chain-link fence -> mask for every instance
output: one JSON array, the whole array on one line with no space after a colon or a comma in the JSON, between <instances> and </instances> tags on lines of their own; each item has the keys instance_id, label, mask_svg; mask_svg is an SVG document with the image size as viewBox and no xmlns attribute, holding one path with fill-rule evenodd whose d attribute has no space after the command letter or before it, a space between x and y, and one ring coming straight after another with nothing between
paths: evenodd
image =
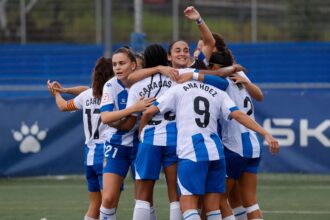
<instances>
[{"instance_id":1,"label":"chain-link fence","mask_svg":"<svg viewBox=\"0 0 330 220\"><path fill-rule=\"evenodd\" d=\"M222 33L229 42L256 42L330 41L330 1L322 0L196 0L189 1L183 0L144 0L142 14L142 31L147 34L147 41L152 42L168 42L172 40L175 29L173 24L178 23L178 37L190 41L194 41L199 38L199 33L192 22L184 18L183 13L184 8L189 5L194 5L200 12L212 31ZM110 0L12 0L0 0L0 43L7 43L100 43L104 42L104 27L105 2ZM112 43L129 43L130 35L134 30L134 0L113 0L111 6L111 22ZM174 20L173 12L176 8L179 13L178 19Z\"/></svg>"}]
</instances>

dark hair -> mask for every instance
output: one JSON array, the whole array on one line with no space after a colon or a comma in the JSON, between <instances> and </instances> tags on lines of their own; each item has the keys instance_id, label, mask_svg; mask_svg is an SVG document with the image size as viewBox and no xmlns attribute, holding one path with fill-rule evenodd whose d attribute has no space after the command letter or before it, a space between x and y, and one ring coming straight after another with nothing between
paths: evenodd
<instances>
[{"instance_id":1,"label":"dark hair","mask_svg":"<svg viewBox=\"0 0 330 220\"><path fill-rule=\"evenodd\" d=\"M234 61L233 55L232 55L231 51L227 48L222 48L222 51L217 52L213 52L210 58L209 63L210 68L212 65L213 64L219 64L225 67L233 65Z\"/></svg>"},{"instance_id":2,"label":"dark hair","mask_svg":"<svg viewBox=\"0 0 330 220\"><path fill-rule=\"evenodd\" d=\"M142 61L142 66L144 69L145 63L145 61L144 54L140 52L139 53L135 53L136 60L139 59Z\"/></svg>"},{"instance_id":3,"label":"dark hair","mask_svg":"<svg viewBox=\"0 0 330 220\"><path fill-rule=\"evenodd\" d=\"M134 54L132 50L126 47L122 47L118 49L113 53L112 57L115 54L119 53L123 53L126 54L131 61L132 62L136 63L136 59Z\"/></svg>"},{"instance_id":4,"label":"dark hair","mask_svg":"<svg viewBox=\"0 0 330 220\"><path fill-rule=\"evenodd\" d=\"M167 50L168 55L171 55L171 51L174 44L181 41L186 43L188 46L189 49L189 45L186 41L182 40L178 40L171 42L171 43L168 48L168 52Z\"/></svg>"},{"instance_id":5,"label":"dark hair","mask_svg":"<svg viewBox=\"0 0 330 220\"><path fill-rule=\"evenodd\" d=\"M95 65L94 70L92 76L92 82L93 96L96 98L100 98L102 97L103 87L106 82L111 78L114 76L111 59L108 59L104 57L102 57L98 59Z\"/></svg>"},{"instance_id":6,"label":"dark hair","mask_svg":"<svg viewBox=\"0 0 330 220\"><path fill-rule=\"evenodd\" d=\"M168 66L167 53L166 51L161 45L157 44L151 44L153 45L149 45L144 51L144 68L154 67L158 65Z\"/></svg>"},{"instance_id":7,"label":"dark hair","mask_svg":"<svg viewBox=\"0 0 330 220\"><path fill-rule=\"evenodd\" d=\"M234 57L232 53L228 48L224 38L223 37L223 36L217 33L212 33L213 37L215 40L215 47L218 52L217 53L213 53L209 61L210 64L214 63L219 64L225 67L227 66L231 66L235 61Z\"/></svg>"},{"instance_id":8,"label":"dark hair","mask_svg":"<svg viewBox=\"0 0 330 220\"><path fill-rule=\"evenodd\" d=\"M224 36L219 35L221 34L216 33L212 33L213 37L215 40L215 46L218 51L223 51L224 48L227 48L227 45L223 37Z\"/></svg>"},{"instance_id":9,"label":"dark hair","mask_svg":"<svg viewBox=\"0 0 330 220\"><path fill-rule=\"evenodd\" d=\"M135 57L140 59L143 60L144 60L144 54L140 52L139 53L135 53Z\"/></svg>"}]
</instances>

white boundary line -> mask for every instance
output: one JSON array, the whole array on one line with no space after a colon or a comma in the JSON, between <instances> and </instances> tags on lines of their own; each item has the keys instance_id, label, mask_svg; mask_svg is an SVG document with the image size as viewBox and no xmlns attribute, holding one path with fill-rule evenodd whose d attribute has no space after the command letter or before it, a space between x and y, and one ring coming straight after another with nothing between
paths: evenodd
<instances>
[{"instance_id":1,"label":"white boundary line","mask_svg":"<svg viewBox=\"0 0 330 220\"><path fill-rule=\"evenodd\" d=\"M330 89L330 83L256 83L260 88L265 89Z\"/></svg>"},{"instance_id":2,"label":"white boundary line","mask_svg":"<svg viewBox=\"0 0 330 220\"><path fill-rule=\"evenodd\" d=\"M58 187L63 188L61 187L67 188L71 188L75 187L80 188L84 188L88 186L86 185L64 184L60 186L58 185L47 184L33 185L25 185L21 184L13 185L9 185L1 184L1 189L5 188L9 189L14 188L23 188L21 187L28 188L54 188ZM258 188L268 190L287 190L291 188L302 190L329 190L330 186L326 185L322 186L286 186L282 185L284 186L258 186ZM156 182L155 187L156 188L165 188L168 186L165 184ZM134 185L130 182L125 184L124 183L124 188L129 188L129 189L133 188Z\"/></svg>"},{"instance_id":3,"label":"white boundary line","mask_svg":"<svg viewBox=\"0 0 330 220\"><path fill-rule=\"evenodd\" d=\"M271 210L273 211L267 210L262 210L263 213L274 214L288 214L293 215L291 214L300 215L330 215L330 211L314 211L306 210L302 211L298 210Z\"/></svg>"}]
</instances>

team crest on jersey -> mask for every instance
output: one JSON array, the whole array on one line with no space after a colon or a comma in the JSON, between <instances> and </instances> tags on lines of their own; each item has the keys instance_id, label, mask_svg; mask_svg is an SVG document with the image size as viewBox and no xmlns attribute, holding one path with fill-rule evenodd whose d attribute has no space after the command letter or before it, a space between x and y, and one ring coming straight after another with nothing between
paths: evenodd
<instances>
[{"instance_id":1,"label":"team crest on jersey","mask_svg":"<svg viewBox=\"0 0 330 220\"><path fill-rule=\"evenodd\" d=\"M108 93L104 93L102 97L102 103L104 103L108 102L110 98L110 94Z\"/></svg>"},{"instance_id":2,"label":"team crest on jersey","mask_svg":"<svg viewBox=\"0 0 330 220\"><path fill-rule=\"evenodd\" d=\"M124 98L123 97L120 101L120 104L126 104L127 100Z\"/></svg>"},{"instance_id":3,"label":"team crest on jersey","mask_svg":"<svg viewBox=\"0 0 330 220\"><path fill-rule=\"evenodd\" d=\"M38 124L38 122L36 122L30 127L24 123L23 121L21 126L20 131L18 131L12 130L13 136L13 137L17 142L21 142L19 148L22 153L30 153L28 152L34 153L38 153L41 149L40 141L41 141L45 139L47 135L48 129L40 130Z\"/></svg>"}]
</instances>

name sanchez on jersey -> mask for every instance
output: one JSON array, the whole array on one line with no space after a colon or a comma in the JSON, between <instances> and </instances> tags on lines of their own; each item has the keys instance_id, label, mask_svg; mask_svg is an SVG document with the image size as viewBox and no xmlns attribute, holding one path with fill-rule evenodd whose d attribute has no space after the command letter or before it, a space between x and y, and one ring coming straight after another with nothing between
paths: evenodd
<instances>
[{"instance_id":1,"label":"name sanchez on jersey","mask_svg":"<svg viewBox=\"0 0 330 220\"><path fill-rule=\"evenodd\" d=\"M147 85L147 86L141 89L143 90L139 92L139 95L145 97L149 92L150 91L155 90L153 89L158 89L162 87L165 87L170 88L172 85L172 81L165 80L163 81L153 82Z\"/></svg>"},{"instance_id":2,"label":"name sanchez on jersey","mask_svg":"<svg viewBox=\"0 0 330 220\"><path fill-rule=\"evenodd\" d=\"M86 101L86 106L95 105L100 105L101 101L101 99L99 98L93 98L95 97L88 99Z\"/></svg>"},{"instance_id":3,"label":"name sanchez on jersey","mask_svg":"<svg viewBox=\"0 0 330 220\"><path fill-rule=\"evenodd\" d=\"M186 91L190 89L195 88L203 90L209 93L214 97L218 94L214 89L207 85L202 83L196 84L198 83L192 82L191 82L187 83L187 84L183 86L184 91Z\"/></svg>"}]
</instances>

